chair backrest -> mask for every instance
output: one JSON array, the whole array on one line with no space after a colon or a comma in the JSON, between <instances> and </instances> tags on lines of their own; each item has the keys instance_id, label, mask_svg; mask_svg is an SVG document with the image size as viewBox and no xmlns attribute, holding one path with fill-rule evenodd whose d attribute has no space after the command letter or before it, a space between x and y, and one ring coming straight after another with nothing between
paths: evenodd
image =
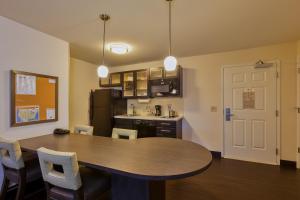
<instances>
[{"instance_id":1,"label":"chair backrest","mask_svg":"<svg viewBox=\"0 0 300 200\"><path fill-rule=\"evenodd\" d=\"M0 138L0 159L2 164L6 167L16 169L20 169L24 167L24 162L22 156L22 152L18 141L7 140L2 138Z\"/></svg>"},{"instance_id":2,"label":"chair backrest","mask_svg":"<svg viewBox=\"0 0 300 200\"><path fill-rule=\"evenodd\" d=\"M113 127L112 138L117 139L119 139L121 135L122 136L129 137L129 140L132 140L137 139L137 130L126 129L114 128Z\"/></svg>"},{"instance_id":3,"label":"chair backrest","mask_svg":"<svg viewBox=\"0 0 300 200\"><path fill-rule=\"evenodd\" d=\"M68 152L62 152L54 151L43 147L38 149L38 155L41 169L44 181L56 186L68 189L74 190L78 190L82 185L77 158L76 153ZM56 171L52 165L57 165L62 166L63 172Z\"/></svg>"},{"instance_id":4,"label":"chair backrest","mask_svg":"<svg viewBox=\"0 0 300 200\"><path fill-rule=\"evenodd\" d=\"M75 125L74 132L74 133L88 135L93 135L93 126L81 125L77 125L76 127Z\"/></svg>"}]
</instances>

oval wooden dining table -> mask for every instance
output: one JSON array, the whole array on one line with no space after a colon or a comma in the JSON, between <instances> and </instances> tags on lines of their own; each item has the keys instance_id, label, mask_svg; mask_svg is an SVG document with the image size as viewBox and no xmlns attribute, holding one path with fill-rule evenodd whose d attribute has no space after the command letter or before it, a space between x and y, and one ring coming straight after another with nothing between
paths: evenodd
<instances>
[{"instance_id":1,"label":"oval wooden dining table","mask_svg":"<svg viewBox=\"0 0 300 200\"><path fill-rule=\"evenodd\" d=\"M177 139L152 137L133 140L114 139L105 137L81 135L80 134L58 135L51 134L22 140L20 141L21 149L28 151L36 151L38 148L43 147L58 151L76 152L80 164L97 169L106 171L112 174L112 200L161 200L166 198L165 187L165 180L185 178L198 174L206 170L210 165L212 161L212 154L205 148L192 142Z\"/></svg>"}]
</instances>

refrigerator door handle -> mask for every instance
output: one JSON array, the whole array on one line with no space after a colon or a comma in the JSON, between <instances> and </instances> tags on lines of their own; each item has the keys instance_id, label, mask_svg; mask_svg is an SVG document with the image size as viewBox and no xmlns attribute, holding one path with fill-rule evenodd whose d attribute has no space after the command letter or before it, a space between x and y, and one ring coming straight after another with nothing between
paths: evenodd
<instances>
[{"instance_id":1,"label":"refrigerator door handle","mask_svg":"<svg viewBox=\"0 0 300 200\"><path fill-rule=\"evenodd\" d=\"M89 113L90 121L89 119L90 123L91 127L92 125L92 123L94 115L93 110L94 110L93 107L94 107L93 104L93 91L91 90L90 96L90 100Z\"/></svg>"}]
</instances>

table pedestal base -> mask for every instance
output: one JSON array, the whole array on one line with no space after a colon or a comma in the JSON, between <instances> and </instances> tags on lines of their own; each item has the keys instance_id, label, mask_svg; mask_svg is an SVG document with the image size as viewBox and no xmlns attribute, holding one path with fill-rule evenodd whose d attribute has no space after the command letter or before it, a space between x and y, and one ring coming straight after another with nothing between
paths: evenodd
<instances>
[{"instance_id":1,"label":"table pedestal base","mask_svg":"<svg viewBox=\"0 0 300 200\"><path fill-rule=\"evenodd\" d=\"M166 199L165 186L165 181L154 181L142 180L123 176L117 175L112 175L112 200L164 200Z\"/></svg>"}]
</instances>

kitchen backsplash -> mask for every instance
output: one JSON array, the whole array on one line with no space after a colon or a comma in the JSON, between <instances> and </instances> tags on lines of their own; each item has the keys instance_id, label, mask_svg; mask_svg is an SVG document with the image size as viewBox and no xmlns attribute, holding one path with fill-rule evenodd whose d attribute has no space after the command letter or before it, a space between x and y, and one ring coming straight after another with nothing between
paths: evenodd
<instances>
[{"instance_id":1,"label":"kitchen backsplash","mask_svg":"<svg viewBox=\"0 0 300 200\"><path fill-rule=\"evenodd\" d=\"M129 99L127 104L128 110L128 112L130 112L131 106L132 103L135 107L136 114L139 115L145 116L150 115L149 109L150 110L153 112L155 111L154 105L161 105L162 107L162 115L164 116L168 116L168 105L171 104L173 109L175 110L177 115L183 115L183 99L181 98L153 98L155 99L150 99L150 102L148 103L139 103L137 99Z\"/></svg>"}]
</instances>

